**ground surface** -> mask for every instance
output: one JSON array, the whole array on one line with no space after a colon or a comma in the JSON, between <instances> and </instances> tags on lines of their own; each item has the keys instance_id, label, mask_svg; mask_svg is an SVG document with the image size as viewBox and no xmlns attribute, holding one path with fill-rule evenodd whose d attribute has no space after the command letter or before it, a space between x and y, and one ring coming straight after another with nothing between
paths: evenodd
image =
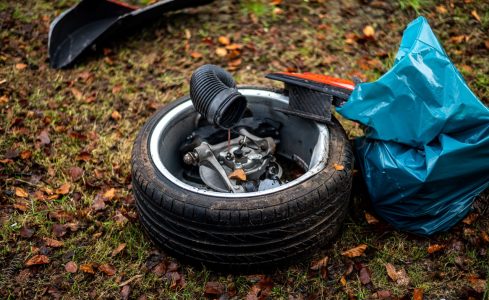
<instances>
[{"instance_id":1,"label":"ground surface","mask_svg":"<svg viewBox=\"0 0 489 300\"><path fill-rule=\"evenodd\" d=\"M264 77L267 72L289 70L318 72L349 78L356 76L366 80L374 80L391 66L404 27L419 13L426 16L451 57L475 93L487 104L489 100L489 4L484 1L443 1L439 3L417 0L389 1L306 1L220 1L208 6L177 13L130 37L103 47L69 70L51 70L47 63L47 35L50 21L76 1L2 1L0 8L0 298L146 298L178 299L215 298L281 299L358 298L410 298L424 294L425 299L487 299L489 278L487 193L478 199L478 213L448 232L430 238L421 238L394 231L384 223L368 224L361 211L348 219L341 234L333 244L305 262L272 273L246 276L222 274L185 265L153 248L138 224L130 182L130 152L137 130L157 108L187 93L189 76L196 67L204 63L216 63L235 73L238 83L271 85ZM352 259L340 253L361 244L368 246L364 254ZM330 259L325 266L311 271L310 263L326 256ZM356 125L344 122L351 136L361 133Z\"/></svg>"}]
</instances>

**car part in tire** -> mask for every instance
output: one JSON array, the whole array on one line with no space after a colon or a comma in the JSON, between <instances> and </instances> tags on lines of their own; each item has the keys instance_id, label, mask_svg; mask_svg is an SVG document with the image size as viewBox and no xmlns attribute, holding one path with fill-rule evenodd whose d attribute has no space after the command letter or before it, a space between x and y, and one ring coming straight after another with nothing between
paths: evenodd
<instances>
[{"instance_id":1,"label":"car part in tire","mask_svg":"<svg viewBox=\"0 0 489 300\"><path fill-rule=\"evenodd\" d=\"M256 115L264 115L284 123L281 134L283 139L277 150L285 153L291 149L310 163L307 172L298 178L278 187L260 192L242 193L227 193L211 191L190 185L179 177L178 172L183 163L177 155L177 148L198 123L199 115L195 110L188 96L174 102L161 109L150 118L138 134L132 153L132 173L133 189L141 223L151 239L157 245L183 260L216 268L238 272L246 272L290 264L325 246L338 232L347 213L352 180L353 156L350 144L342 127L335 118L330 125L321 124L294 116L288 116L276 110L287 106L288 98L282 91L251 87L240 87L239 91L247 98L249 110Z\"/></svg>"}]
</instances>

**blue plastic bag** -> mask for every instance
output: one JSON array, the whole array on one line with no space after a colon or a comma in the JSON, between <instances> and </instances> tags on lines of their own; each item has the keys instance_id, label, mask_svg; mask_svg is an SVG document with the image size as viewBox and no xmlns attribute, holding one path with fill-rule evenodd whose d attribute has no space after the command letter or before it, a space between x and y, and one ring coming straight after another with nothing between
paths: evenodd
<instances>
[{"instance_id":1,"label":"blue plastic bag","mask_svg":"<svg viewBox=\"0 0 489 300\"><path fill-rule=\"evenodd\" d=\"M340 114L367 126L366 136L355 141L357 155L374 209L383 218L399 229L425 235L447 230L467 214L475 197L489 186L489 111L471 91L441 46L425 18L419 17L406 28L393 68L376 81L358 85L347 102L337 110Z\"/></svg>"}]
</instances>

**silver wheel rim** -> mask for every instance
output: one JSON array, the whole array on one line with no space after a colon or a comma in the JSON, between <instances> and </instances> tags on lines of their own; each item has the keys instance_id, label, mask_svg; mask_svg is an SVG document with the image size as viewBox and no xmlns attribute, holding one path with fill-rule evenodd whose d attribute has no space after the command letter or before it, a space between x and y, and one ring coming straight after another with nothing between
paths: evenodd
<instances>
[{"instance_id":1,"label":"silver wheel rim","mask_svg":"<svg viewBox=\"0 0 489 300\"><path fill-rule=\"evenodd\" d=\"M162 117L158 122L150 135L149 145L150 147L150 157L160 174L176 185L185 190L204 195L225 198L246 198L271 194L281 191L302 183L323 170L327 162L329 150L329 130L325 124L314 123L318 131L318 137L311 155L311 159L309 165L309 170L298 178L278 187L263 191L243 193L229 193L217 192L196 187L186 183L175 176L165 165L162 159L160 150L165 133L171 128L177 125L182 114L195 113L191 100L188 99L173 108ZM250 104L261 101L269 101L273 104L280 103L283 105L288 103L288 97L282 94L270 91L250 88L240 88L239 90L248 100Z\"/></svg>"}]
</instances>

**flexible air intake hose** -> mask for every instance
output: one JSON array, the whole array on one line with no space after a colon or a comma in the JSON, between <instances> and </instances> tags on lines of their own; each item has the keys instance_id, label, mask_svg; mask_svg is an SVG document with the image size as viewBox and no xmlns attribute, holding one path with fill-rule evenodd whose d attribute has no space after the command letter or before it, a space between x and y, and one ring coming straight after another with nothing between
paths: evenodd
<instances>
[{"instance_id":1,"label":"flexible air intake hose","mask_svg":"<svg viewBox=\"0 0 489 300\"><path fill-rule=\"evenodd\" d=\"M190 95L195 109L211 123L225 129L231 128L234 125L242 118L247 106L247 99L236 89L236 84L230 73L217 66L208 64L200 67L193 73L190 82Z\"/></svg>"}]
</instances>

